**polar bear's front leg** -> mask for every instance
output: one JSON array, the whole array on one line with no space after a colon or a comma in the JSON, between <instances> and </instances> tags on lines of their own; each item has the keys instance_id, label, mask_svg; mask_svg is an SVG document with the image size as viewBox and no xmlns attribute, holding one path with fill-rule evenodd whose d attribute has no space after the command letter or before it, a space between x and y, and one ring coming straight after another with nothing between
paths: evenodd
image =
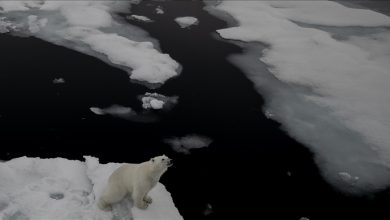
<instances>
[{"instance_id":1,"label":"polar bear's front leg","mask_svg":"<svg viewBox=\"0 0 390 220\"><path fill-rule=\"evenodd\" d=\"M146 203L151 204L153 200L152 199L150 196L146 195L145 195L143 199Z\"/></svg>"},{"instance_id":2,"label":"polar bear's front leg","mask_svg":"<svg viewBox=\"0 0 390 220\"><path fill-rule=\"evenodd\" d=\"M147 208L149 204L145 201L144 202L145 193L143 192L138 191L140 190L135 190L133 193L133 200L135 204L135 206L139 208L140 209L145 209Z\"/></svg>"}]
</instances>

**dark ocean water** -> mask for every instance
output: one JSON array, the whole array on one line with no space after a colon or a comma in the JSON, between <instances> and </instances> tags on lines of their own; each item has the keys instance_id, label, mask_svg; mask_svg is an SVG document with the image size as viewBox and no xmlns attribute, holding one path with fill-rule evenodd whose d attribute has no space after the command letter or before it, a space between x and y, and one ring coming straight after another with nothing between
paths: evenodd
<instances>
[{"instance_id":1,"label":"dark ocean water","mask_svg":"<svg viewBox=\"0 0 390 220\"><path fill-rule=\"evenodd\" d=\"M158 2L147 1L133 7L133 13L147 16L156 21L152 23L128 21L148 31L151 36L159 40L162 50L184 66L180 76L170 80L163 86L155 91L162 94L179 96L179 103L168 113L155 112L161 119L154 123L138 123L116 118L94 115L88 108L92 106L105 107L115 103L140 110L141 103L136 97L150 91L147 87L130 82L126 73L110 66L95 58L33 38L20 38L4 34L0 35L0 54L1 66L0 73L0 137L2 144L0 159L9 159L21 156L42 157L63 157L71 159L82 159L83 154L99 157L101 162L140 162L159 154L165 154L174 159L174 166L160 179L171 193L175 203L184 219L298 219L303 216L313 219L390 219L388 208L390 197L387 192L360 197L348 196L338 192L323 180L314 162L312 153L304 146L291 138L282 131L278 123L268 119L262 114L263 98L253 89L253 85L242 72L226 60L227 55L243 52L238 46L218 40L212 33L227 26L226 22L214 17L203 10L203 4L199 2ZM210 147L195 150L189 155L178 154L161 141L166 137L187 135L193 133L205 135L214 140ZM179 16L193 16L199 19L200 25L182 30L173 20ZM166 13L162 15L154 14L156 5L161 5ZM53 84L52 79L62 77L66 80L66 84ZM212 206L212 214L203 215L208 203Z\"/></svg>"}]
</instances>

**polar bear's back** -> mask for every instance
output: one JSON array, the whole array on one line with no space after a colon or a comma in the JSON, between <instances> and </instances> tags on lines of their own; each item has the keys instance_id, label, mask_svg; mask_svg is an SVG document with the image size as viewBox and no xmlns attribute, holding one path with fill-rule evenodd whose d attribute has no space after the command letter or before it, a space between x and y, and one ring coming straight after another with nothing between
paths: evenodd
<instances>
[{"instance_id":1,"label":"polar bear's back","mask_svg":"<svg viewBox=\"0 0 390 220\"><path fill-rule=\"evenodd\" d=\"M133 187L133 183L136 181L137 175L137 171L141 165L144 163L138 164L127 163L121 166L112 173L109 179L109 183L119 188L126 188L126 189L131 191Z\"/></svg>"}]
</instances>

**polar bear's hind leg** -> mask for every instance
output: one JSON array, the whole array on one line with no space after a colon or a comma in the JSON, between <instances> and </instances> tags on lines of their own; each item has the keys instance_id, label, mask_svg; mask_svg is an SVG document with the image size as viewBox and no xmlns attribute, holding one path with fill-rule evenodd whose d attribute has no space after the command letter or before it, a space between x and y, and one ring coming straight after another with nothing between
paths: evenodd
<instances>
[{"instance_id":1,"label":"polar bear's hind leg","mask_svg":"<svg viewBox=\"0 0 390 220\"><path fill-rule=\"evenodd\" d=\"M126 196L127 192L127 191L119 189L121 188L117 186L109 183L102 195L99 199L98 204L97 204L100 209L106 211L111 211L112 209L111 205L120 201Z\"/></svg>"},{"instance_id":2,"label":"polar bear's hind leg","mask_svg":"<svg viewBox=\"0 0 390 220\"><path fill-rule=\"evenodd\" d=\"M110 211L112 210L112 206L107 203L101 198L100 198L97 204L97 205L101 210L106 211Z\"/></svg>"}]
</instances>

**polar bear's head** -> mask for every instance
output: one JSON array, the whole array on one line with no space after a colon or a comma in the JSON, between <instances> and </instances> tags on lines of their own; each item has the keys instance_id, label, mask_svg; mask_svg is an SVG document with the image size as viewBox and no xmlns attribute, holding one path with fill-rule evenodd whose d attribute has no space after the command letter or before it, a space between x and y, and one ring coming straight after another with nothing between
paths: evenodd
<instances>
[{"instance_id":1,"label":"polar bear's head","mask_svg":"<svg viewBox=\"0 0 390 220\"><path fill-rule=\"evenodd\" d=\"M172 160L166 156L164 155L160 156L159 156L152 158L150 160L152 164L154 169L160 170L163 171L167 170L168 167L172 166Z\"/></svg>"}]
</instances>

